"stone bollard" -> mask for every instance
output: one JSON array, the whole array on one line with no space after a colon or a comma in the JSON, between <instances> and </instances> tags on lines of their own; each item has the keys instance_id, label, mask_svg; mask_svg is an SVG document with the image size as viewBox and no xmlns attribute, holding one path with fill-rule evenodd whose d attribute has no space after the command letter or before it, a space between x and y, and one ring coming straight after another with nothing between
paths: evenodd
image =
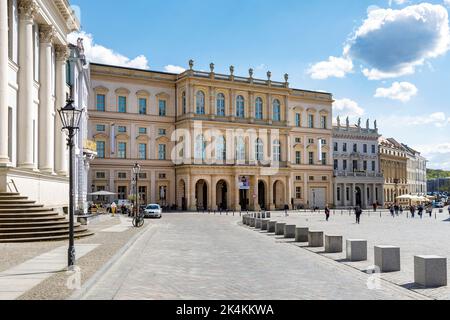
<instances>
[{"instance_id":1,"label":"stone bollard","mask_svg":"<svg viewBox=\"0 0 450 320\"><path fill-rule=\"evenodd\" d=\"M276 223L275 228L275 235L284 235L284 228L286 224L287 223Z\"/></svg>"},{"instance_id":2,"label":"stone bollard","mask_svg":"<svg viewBox=\"0 0 450 320\"><path fill-rule=\"evenodd\" d=\"M308 242L309 228L303 227L297 227L295 231L295 241L298 242Z\"/></svg>"},{"instance_id":3,"label":"stone bollard","mask_svg":"<svg viewBox=\"0 0 450 320\"><path fill-rule=\"evenodd\" d=\"M268 224L268 233L275 233L275 229L277 222L275 221L269 221Z\"/></svg>"},{"instance_id":4,"label":"stone bollard","mask_svg":"<svg viewBox=\"0 0 450 320\"><path fill-rule=\"evenodd\" d=\"M324 233L321 231L309 231L308 235L308 239L309 247L323 247L324 245Z\"/></svg>"},{"instance_id":5,"label":"stone bollard","mask_svg":"<svg viewBox=\"0 0 450 320\"><path fill-rule=\"evenodd\" d=\"M261 214L262 219L266 219L266 214L264 213Z\"/></svg>"},{"instance_id":6,"label":"stone bollard","mask_svg":"<svg viewBox=\"0 0 450 320\"><path fill-rule=\"evenodd\" d=\"M346 243L346 254L347 260L352 261L363 261L367 260L367 242L366 240L356 239L348 239Z\"/></svg>"},{"instance_id":7,"label":"stone bollard","mask_svg":"<svg viewBox=\"0 0 450 320\"><path fill-rule=\"evenodd\" d=\"M393 246L374 246L374 257L375 265L379 267L381 272L392 272L401 270L400 265L400 248Z\"/></svg>"},{"instance_id":8,"label":"stone bollard","mask_svg":"<svg viewBox=\"0 0 450 320\"><path fill-rule=\"evenodd\" d=\"M255 228L257 229L261 229L261 220L263 219L257 218L255 221Z\"/></svg>"},{"instance_id":9,"label":"stone bollard","mask_svg":"<svg viewBox=\"0 0 450 320\"><path fill-rule=\"evenodd\" d=\"M271 217L271 213L270 212L266 212L266 218L270 219Z\"/></svg>"},{"instance_id":10,"label":"stone bollard","mask_svg":"<svg viewBox=\"0 0 450 320\"><path fill-rule=\"evenodd\" d=\"M257 218L260 219L261 219L261 213L257 213Z\"/></svg>"},{"instance_id":11,"label":"stone bollard","mask_svg":"<svg viewBox=\"0 0 450 320\"><path fill-rule=\"evenodd\" d=\"M341 236L329 235L325 235L325 252L328 253L339 253L343 252L343 237Z\"/></svg>"},{"instance_id":12,"label":"stone bollard","mask_svg":"<svg viewBox=\"0 0 450 320\"><path fill-rule=\"evenodd\" d=\"M250 218L250 222L249 226L254 228L256 223L256 218Z\"/></svg>"},{"instance_id":13,"label":"stone bollard","mask_svg":"<svg viewBox=\"0 0 450 320\"><path fill-rule=\"evenodd\" d=\"M267 219L263 219L261 222L261 230L266 230L264 231L268 230L268 224L269 220Z\"/></svg>"},{"instance_id":14,"label":"stone bollard","mask_svg":"<svg viewBox=\"0 0 450 320\"><path fill-rule=\"evenodd\" d=\"M414 256L414 273L415 283L421 285L425 287L436 287L447 286L447 259L443 257L431 255L425 255L421 256Z\"/></svg>"},{"instance_id":15,"label":"stone bollard","mask_svg":"<svg viewBox=\"0 0 450 320\"><path fill-rule=\"evenodd\" d=\"M285 225L284 228L284 237L288 239L292 239L295 238L296 225Z\"/></svg>"}]
</instances>

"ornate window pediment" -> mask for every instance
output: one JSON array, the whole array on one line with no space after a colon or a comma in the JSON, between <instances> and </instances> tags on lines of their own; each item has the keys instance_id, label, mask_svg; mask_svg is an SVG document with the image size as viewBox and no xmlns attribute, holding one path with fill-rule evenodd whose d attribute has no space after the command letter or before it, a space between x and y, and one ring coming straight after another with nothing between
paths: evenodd
<instances>
[{"instance_id":1,"label":"ornate window pediment","mask_svg":"<svg viewBox=\"0 0 450 320\"><path fill-rule=\"evenodd\" d=\"M115 93L118 95L129 95L130 93L130 91L128 89L124 88L119 88L115 90Z\"/></svg>"}]
</instances>

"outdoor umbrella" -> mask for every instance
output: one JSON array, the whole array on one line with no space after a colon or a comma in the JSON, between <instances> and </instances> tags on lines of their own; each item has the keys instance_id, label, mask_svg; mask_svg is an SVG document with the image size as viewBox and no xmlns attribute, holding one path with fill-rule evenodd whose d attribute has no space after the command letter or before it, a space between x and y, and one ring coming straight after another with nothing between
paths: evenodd
<instances>
[{"instance_id":1,"label":"outdoor umbrella","mask_svg":"<svg viewBox=\"0 0 450 320\"><path fill-rule=\"evenodd\" d=\"M114 193L106 191L99 191L97 192L91 193L88 195L93 196L112 196L117 194L115 193Z\"/></svg>"}]
</instances>

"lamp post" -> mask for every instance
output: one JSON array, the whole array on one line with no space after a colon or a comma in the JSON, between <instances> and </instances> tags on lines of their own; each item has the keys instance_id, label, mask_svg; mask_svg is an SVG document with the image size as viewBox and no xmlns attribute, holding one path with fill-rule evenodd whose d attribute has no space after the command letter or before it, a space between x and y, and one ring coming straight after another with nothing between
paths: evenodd
<instances>
[{"instance_id":1,"label":"lamp post","mask_svg":"<svg viewBox=\"0 0 450 320\"><path fill-rule=\"evenodd\" d=\"M133 168L133 172L135 176L135 213L134 211L135 217L137 217L139 208L139 204L138 197L139 197L138 192L138 180L141 168L139 164L137 163L136 162Z\"/></svg>"},{"instance_id":2,"label":"lamp post","mask_svg":"<svg viewBox=\"0 0 450 320\"><path fill-rule=\"evenodd\" d=\"M73 152L74 142L73 140L79 129L79 125L83 111L76 108L73 100L69 99L67 102L66 106L59 110L58 111L62 124L62 130L66 130L68 132L67 143L69 150L69 237L68 260L68 266L70 270L75 264L74 228L74 190L73 167Z\"/></svg>"}]
</instances>

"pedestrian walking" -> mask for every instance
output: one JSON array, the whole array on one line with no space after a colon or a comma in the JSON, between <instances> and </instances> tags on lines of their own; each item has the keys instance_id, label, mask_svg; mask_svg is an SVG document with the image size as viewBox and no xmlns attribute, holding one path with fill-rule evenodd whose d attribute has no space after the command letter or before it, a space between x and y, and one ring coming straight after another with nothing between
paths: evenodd
<instances>
[{"instance_id":1,"label":"pedestrian walking","mask_svg":"<svg viewBox=\"0 0 450 320\"><path fill-rule=\"evenodd\" d=\"M448 208L449 216L450 214L450 205Z\"/></svg>"},{"instance_id":2,"label":"pedestrian walking","mask_svg":"<svg viewBox=\"0 0 450 320\"><path fill-rule=\"evenodd\" d=\"M373 208L374 212L377 212L378 204L379 203L374 202L373 204Z\"/></svg>"},{"instance_id":3,"label":"pedestrian walking","mask_svg":"<svg viewBox=\"0 0 450 320\"><path fill-rule=\"evenodd\" d=\"M393 218L394 216L394 207L391 205L389 208L390 213Z\"/></svg>"},{"instance_id":4,"label":"pedestrian walking","mask_svg":"<svg viewBox=\"0 0 450 320\"><path fill-rule=\"evenodd\" d=\"M399 212L400 208L398 204L397 203L394 207L395 214L398 218L399 215Z\"/></svg>"},{"instance_id":5,"label":"pedestrian walking","mask_svg":"<svg viewBox=\"0 0 450 320\"><path fill-rule=\"evenodd\" d=\"M326 221L329 221L330 215L330 210L328 204L325 209Z\"/></svg>"},{"instance_id":6,"label":"pedestrian walking","mask_svg":"<svg viewBox=\"0 0 450 320\"><path fill-rule=\"evenodd\" d=\"M415 215L416 209L414 205L411 205L410 208L411 217L414 218L415 218Z\"/></svg>"},{"instance_id":7,"label":"pedestrian walking","mask_svg":"<svg viewBox=\"0 0 450 320\"><path fill-rule=\"evenodd\" d=\"M400 208L400 214L403 215L404 210L402 206L400 204L399 210Z\"/></svg>"},{"instance_id":8,"label":"pedestrian walking","mask_svg":"<svg viewBox=\"0 0 450 320\"><path fill-rule=\"evenodd\" d=\"M423 211L424 209L422 205L419 205L418 209L418 213L421 219L423 218Z\"/></svg>"},{"instance_id":9,"label":"pedestrian walking","mask_svg":"<svg viewBox=\"0 0 450 320\"><path fill-rule=\"evenodd\" d=\"M360 206L358 205L355 209L356 223L359 224L360 224L360 219L362 212L362 210Z\"/></svg>"},{"instance_id":10,"label":"pedestrian walking","mask_svg":"<svg viewBox=\"0 0 450 320\"><path fill-rule=\"evenodd\" d=\"M111 207L112 216L114 217L116 213L117 207L116 203L114 202L112 202Z\"/></svg>"}]
</instances>

